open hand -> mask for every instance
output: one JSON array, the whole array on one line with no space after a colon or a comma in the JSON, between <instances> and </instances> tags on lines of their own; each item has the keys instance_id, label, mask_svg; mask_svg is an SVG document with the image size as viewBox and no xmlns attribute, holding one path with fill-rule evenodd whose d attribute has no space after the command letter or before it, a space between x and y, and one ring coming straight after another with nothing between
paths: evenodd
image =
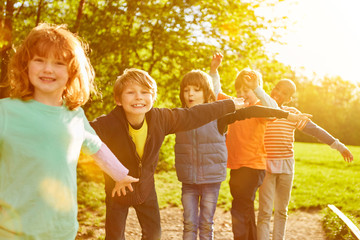
<instances>
[{"instance_id":1,"label":"open hand","mask_svg":"<svg viewBox=\"0 0 360 240\"><path fill-rule=\"evenodd\" d=\"M287 120L291 121L292 122L296 122L304 120L307 120L313 116L311 114L303 113L298 114L290 113L289 114L287 118Z\"/></svg>"},{"instance_id":2,"label":"open hand","mask_svg":"<svg viewBox=\"0 0 360 240\"><path fill-rule=\"evenodd\" d=\"M248 102L245 102L243 98L235 98L233 99L235 106L235 108L236 110L247 107L249 104Z\"/></svg>"},{"instance_id":3,"label":"open hand","mask_svg":"<svg viewBox=\"0 0 360 240\"><path fill-rule=\"evenodd\" d=\"M345 161L350 163L351 162L353 161L353 156L350 151L346 148L343 152L341 152L342 155Z\"/></svg>"},{"instance_id":4,"label":"open hand","mask_svg":"<svg viewBox=\"0 0 360 240\"><path fill-rule=\"evenodd\" d=\"M120 181L116 181L115 186L112 191L112 197L114 197L116 193L119 196L121 196L121 192L125 197L126 193L126 186L132 193L133 189L131 183L136 182L140 181L139 180L138 178L134 178L128 175Z\"/></svg>"},{"instance_id":5,"label":"open hand","mask_svg":"<svg viewBox=\"0 0 360 240\"><path fill-rule=\"evenodd\" d=\"M218 52L213 55L212 60L210 66L210 73L216 73L216 72L222 61L223 55L220 53Z\"/></svg>"}]
</instances>

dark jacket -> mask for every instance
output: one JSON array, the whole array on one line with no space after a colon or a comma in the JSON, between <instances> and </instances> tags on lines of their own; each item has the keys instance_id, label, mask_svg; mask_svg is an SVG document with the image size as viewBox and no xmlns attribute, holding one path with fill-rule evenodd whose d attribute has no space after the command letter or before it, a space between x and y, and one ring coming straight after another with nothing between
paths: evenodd
<instances>
[{"instance_id":1,"label":"dark jacket","mask_svg":"<svg viewBox=\"0 0 360 240\"><path fill-rule=\"evenodd\" d=\"M255 106L251 106L237 110L236 111L235 113L225 115L219 119L218 120L218 129L220 134L226 133L228 125L235 122L235 121L244 120L250 118L273 118L271 117L280 118L287 118L289 114L289 112L281 109L268 107L264 106L254 105Z\"/></svg>"},{"instance_id":2,"label":"dark jacket","mask_svg":"<svg viewBox=\"0 0 360 240\"><path fill-rule=\"evenodd\" d=\"M140 204L145 201L148 195L154 187L154 173L158 161L160 148L166 135L181 131L185 131L197 128L226 114L236 111L232 100L224 100L208 104L203 104L195 106L189 109L181 108L170 109L164 108L153 108L145 115L148 126L148 133L145 145L142 159L140 159L136 151L135 145L129 135L128 123L123 108L118 106L107 115L95 119L91 124L100 138L110 149L124 166L129 169L129 175L140 179L138 183L133 183L134 191L126 194L126 196L116 196L114 200L123 205L131 205ZM105 174L105 189L107 196L111 196L111 192L115 183L109 176Z\"/></svg>"}]
</instances>

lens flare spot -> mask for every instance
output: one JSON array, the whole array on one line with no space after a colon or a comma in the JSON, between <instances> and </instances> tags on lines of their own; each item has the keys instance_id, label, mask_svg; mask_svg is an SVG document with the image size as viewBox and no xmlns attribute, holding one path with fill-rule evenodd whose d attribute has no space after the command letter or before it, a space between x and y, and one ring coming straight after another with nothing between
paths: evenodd
<instances>
[{"instance_id":1,"label":"lens flare spot","mask_svg":"<svg viewBox=\"0 0 360 240\"><path fill-rule=\"evenodd\" d=\"M65 212L71 211L74 207L74 198L76 198L71 192L68 187L65 186L60 182L56 180L52 179L44 179L40 184L40 188L42 196L46 203L47 203L56 210L58 211Z\"/></svg>"}]
</instances>

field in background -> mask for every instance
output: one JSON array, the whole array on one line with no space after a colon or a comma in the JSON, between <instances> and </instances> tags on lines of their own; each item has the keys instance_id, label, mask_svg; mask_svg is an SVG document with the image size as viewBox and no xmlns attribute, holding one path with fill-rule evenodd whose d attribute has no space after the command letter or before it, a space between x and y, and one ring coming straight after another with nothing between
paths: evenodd
<instances>
[{"instance_id":1,"label":"field in background","mask_svg":"<svg viewBox=\"0 0 360 240\"><path fill-rule=\"evenodd\" d=\"M349 164L343 161L342 156L336 151L323 144L309 143L295 143L296 162L294 182L291 201L289 207L289 211L300 210L317 210L326 209L328 204L333 204L351 218L358 227L360 220L360 203L359 199L360 191L360 147L354 146L349 147L355 158L354 162ZM78 195L80 230L86 232L86 226L101 226L104 220L104 195L102 174L97 167L93 165L90 160L82 158L79 163L79 181L78 179L79 191ZM181 207L181 185L177 180L175 171L162 172L155 175L157 192L160 207L175 206ZM226 210L230 210L231 204L228 180L222 183L219 197L218 206ZM331 220L328 216L329 213L325 212L326 219ZM255 206L257 209L257 201Z\"/></svg>"}]
</instances>

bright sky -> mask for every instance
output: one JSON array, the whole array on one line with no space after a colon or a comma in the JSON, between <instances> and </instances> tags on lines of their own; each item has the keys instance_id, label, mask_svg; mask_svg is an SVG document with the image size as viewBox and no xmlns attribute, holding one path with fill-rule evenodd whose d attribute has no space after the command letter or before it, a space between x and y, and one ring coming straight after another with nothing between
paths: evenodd
<instances>
[{"instance_id":1,"label":"bright sky","mask_svg":"<svg viewBox=\"0 0 360 240\"><path fill-rule=\"evenodd\" d=\"M288 45L274 46L270 46L269 51L278 53L277 59L283 63L291 65L295 70L304 67L308 73L316 72L318 76L329 75L337 75L346 80L360 83L360 0L286 0L278 5L270 12L265 14L281 16L286 15L289 19L290 24L284 34L283 40Z\"/></svg>"}]
</instances>

